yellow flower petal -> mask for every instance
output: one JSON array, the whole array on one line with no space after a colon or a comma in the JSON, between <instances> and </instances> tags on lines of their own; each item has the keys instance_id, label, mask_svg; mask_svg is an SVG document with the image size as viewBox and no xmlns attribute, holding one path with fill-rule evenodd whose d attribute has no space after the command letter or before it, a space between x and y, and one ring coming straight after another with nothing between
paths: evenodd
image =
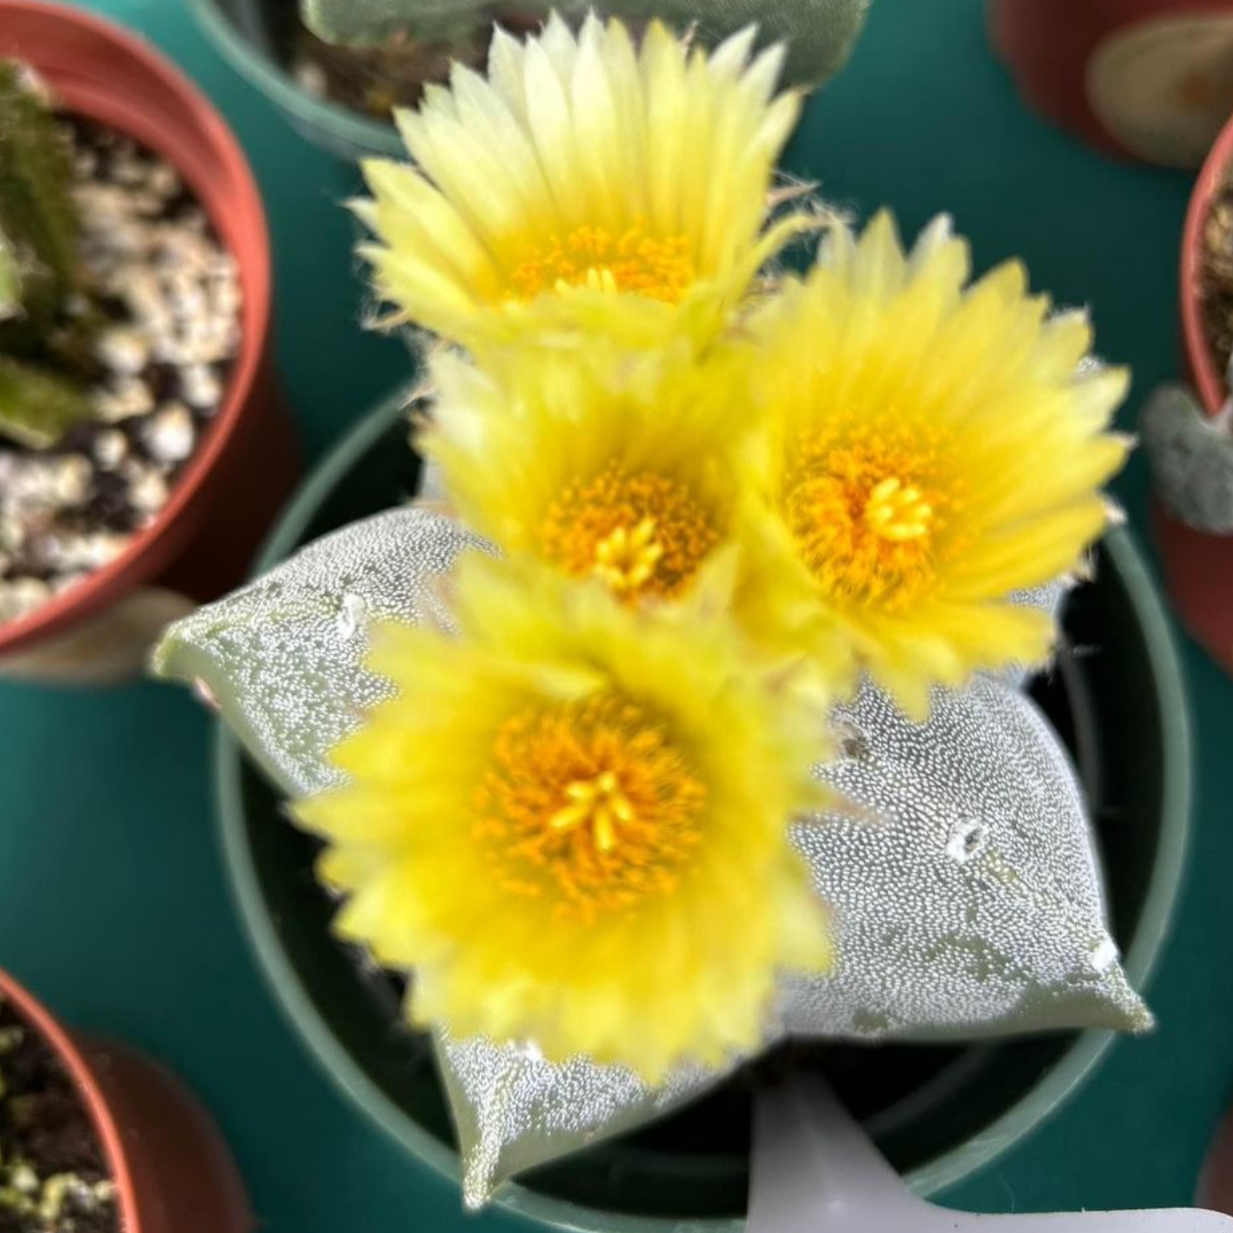
<instances>
[{"instance_id":1,"label":"yellow flower petal","mask_svg":"<svg viewBox=\"0 0 1233 1233\"><path fill-rule=\"evenodd\" d=\"M483 372L452 354L437 357L432 372L440 396L419 448L440 466L447 490L463 521L508 551L531 556L570 575L597 577L625 602L678 598L691 588L709 559L732 535L738 473L736 454L751 423L745 384L748 365L727 351L702 364L686 346L633 356L600 342L582 352L529 349L490 354Z\"/></svg>"},{"instance_id":2,"label":"yellow flower petal","mask_svg":"<svg viewBox=\"0 0 1233 1233\"><path fill-rule=\"evenodd\" d=\"M752 54L752 31L733 37L711 55L686 47L659 22L651 22L636 50L623 24L590 16L576 37L558 16L524 45L499 32L494 39L486 78L458 67L448 88L429 91L419 111L397 115L399 130L418 167L393 168L382 160L364 164L375 205L358 211L380 242L370 253L379 290L409 321L475 349L534 336L539 343L566 343L600 332L628 345L652 348L675 333L702 347L711 341L743 299L760 268L790 236L813 223L805 215L768 233L768 198L774 163L799 113L799 95L772 96L782 53Z\"/></svg>"},{"instance_id":3,"label":"yellow flower petal","mask_svg":"<svg viewBox=\"0 0 1233 1233\"><path fill-rule=\"evenodd\" d=\"M835 681L837 655L874 674L914 715L925 712L931 684L958 685L974 670L1039 660L1047 651L1050 630L1043 615L1012 607L1009 596L1074 568L1106 522L1106 505L1097 490L1122 464L1129 442L1106 429L1127 382L1125 374L1084 364L1091 328L1075 313L1049 320L1047 299L1027 294L1027 274L1017 261L1002 265L964 291L968 251L939 220L906 255L889 216L882 213L858 237L839 227L827 238L814 271L755 314L749 329L761 352L755 384L767 422L762 441L745 452L745 508L737 520L755 529L738 604L752 633L762 629L783 654L800 647Z\"/></svg>"},{"instance_id":4,"label":"yellow flower petal","mask_svg":"<svg viewBox=\"0 0 1233 1233\"><path fill-rule=\"evenodd\" d=\"M827 918L788 839L789 819L813 800L808 768L824 751L821 717L749 671L744 642L729 620L684 605L641 612L618 605L601 589L473 556L459 569L458 638L399 628L382 629L374 662L399 688L335 754L350 784L298 804L296 816L331 843L319 866L324 881L347 895L336 926L342 936L368 946L381 963L415 970L409 1014L416 1023L444 1024L453 1035L534 1041L553 1060L580 1054L633 1068L651 1083L686 1059L712 1065L759 1044L780 967L824 971L831 959ZM571 666L590 688L564 698L537 683Z\"/></svg>"}]
</instances>

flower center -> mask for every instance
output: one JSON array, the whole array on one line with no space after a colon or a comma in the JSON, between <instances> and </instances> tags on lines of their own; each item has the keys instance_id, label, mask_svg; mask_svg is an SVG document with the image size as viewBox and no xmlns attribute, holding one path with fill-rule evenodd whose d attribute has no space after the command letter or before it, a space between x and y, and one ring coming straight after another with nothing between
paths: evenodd
<instances>
[{"instance_id":1,"label":"flower center","mask_svg":"<svg viewBox=\"0 0 1233 1233\"><path fill-rule=\"evenodd\" d=\"M541 244L530 245L510 278L512 298L530 300L548 290L562 291L575 286L611 292L626 292L669 303L677 303L696 276L686 237L682 235L663 238L648 234L642 224L636 224L619 234L591 225L580 226L564 235L553 234Z\"/></svg>"},{"instance_id":2,"label":"flower center","mask_svg":"<svg viewBox=\"0 0 1233 1233\"><path fill-rule=\"evenodd\" d=\"M553 815L548 824L557 831L570 831L582 826L589 832L598 851L604 853L612 851L618 840L618 823L631 823L637 818L634 810L622 787L618 776L613 770L606 770L589 779L573 781L566 786L565 795L569 802Z\"/></svg>"},{"instance_id":3,"label":"flower center","mask_svg":"<svg viewBox=\"0 0 1233 1233\"><path fill-rule=\"evenodd\" d=\"M652 896L668 895L676 888L701 838L701 816L706 792L662 722L637 703L610 694L583 701L529 709L509 717L498 731L489 768L477 793L476 836L489 852L498 878L509 893L532 898L552 897L556 913L593 921L601 913L628 908Z\"/></svg>"},{"instance_id":4,"label":"flower center","mask_svg":"<svg viewBox=\"0 0 1233 1233\"><path fill-rule=\"evenodd\" d=\"M685 485L674 479L651 472L628 472L613 463L592 480L574 482L549 509L541 529L541 542L546 555L572 575L597 575L617 596L631 601L646 595L671 597L685 587L721 536L712 512L706 510Z\"/></svg>"},{"instance_id":5,"label":"flower center","mask_svg":"<svg viewBox=\"0 0 1233 1233\"><path fill-rule=\"evenodd\" d=\"M898 476L890 476L876 484L867 498L864 509L864 521L876 534L890 541L899 542L918 538L928 533L933 511L916 485L904 485Z\"/></svg>"},{"instance_id":6,"label":"flower center","mask_svg":"<svg viewBox=\"0 0 1233 1233\"><path fill-rule=\"evenodd\" d=\"M637 591L650 581L664 552L663 546L656 538L656 523L654 518L643 518L631 532L625 525L619 526L596 545L594 571L618 596Z\"/></svg>"},{"instance_id":7,"label":"flower center","mask_svg":"<svg viewBox=\"0 0 1233 1233\"><path fill-rule=\"evenodd\" d=\"M936 452L932 447L909 449L890 441L875 440L837 447L823 442L805 443L798 452L784 488L784 514L804 561L824 590L833 599L876 603L896 609L918 598L934 580L938 536L951 503L935 479Z\"/></svg>"}]
</instances>

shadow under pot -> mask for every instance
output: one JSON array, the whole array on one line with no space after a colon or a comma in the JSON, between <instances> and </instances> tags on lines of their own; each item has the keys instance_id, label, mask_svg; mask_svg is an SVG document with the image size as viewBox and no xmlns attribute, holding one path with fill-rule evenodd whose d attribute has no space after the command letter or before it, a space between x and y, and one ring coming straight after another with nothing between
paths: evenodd
<instances>
[{"instance_id":1,"label":"shadow under pot","mask_svg":"<svg viewBox=\"0 0 1233 1233\"><path fill-rule=\"evenodd\" d=\"M0 677L92 683L125 679L141 671L150 642L167 621L232 588L244 575L257 545L298 476L297 452L289 415L279 396L271 355L271 266L265 215L255 182L238 143L208 100L167 60L125 30L86 13L36 0L0 0L0 57L30 69L52 96L52 132L69 166L69 190L79 218L74 255L86 308L77 310L89 325L81 327L81 372L74 374L85 408L43 439L0 441Z\"/></svg>"},{"instance_id":2,"label":"shadow under pot","mask_svg":"<svg viewBox=\"0 0 1233 1233\"><path fill-rule=\"evenodd\" d=\"M1102 545L1095 583L1079 589L1067 607L1061 669L1032 688L1080 771L1103 863L1114 936L1123 950L1130 979L1141 988L1156 958L1175 899L1185 843L1188 758L1181 685L1162 609L1130 537L1117 530ZM282 800L232 738L220 729L215 768L227 857L244 920L268 978L301 1036L339 1087L413 1156L456 1180L460 1172L450 1119L427 1037L391 1030L400 992L393 978L362 965L329 931L336 905L314 880L318 841L287 823ZM918 1194L935 1195L1009 1149L1063 1102L1112 1046L1110 1033L1092 1030L953 1046L792 1046L760 1063L778 1075L799 1065L822 1070ZM737 1075L698 1101L661 1121L529 1173L498 1191L497 1204L562 1228L620 1233L672 1233L687 1222L690 1230L731 1233L743 1229L749 1179L749 1126L756 1070ZM401 502L419 486L419 461L406 447L405 398L401 394L370 416L318 468L289 508L263 555L259 570L269 569L311 540Z\"/></svg>"}]
</instances>

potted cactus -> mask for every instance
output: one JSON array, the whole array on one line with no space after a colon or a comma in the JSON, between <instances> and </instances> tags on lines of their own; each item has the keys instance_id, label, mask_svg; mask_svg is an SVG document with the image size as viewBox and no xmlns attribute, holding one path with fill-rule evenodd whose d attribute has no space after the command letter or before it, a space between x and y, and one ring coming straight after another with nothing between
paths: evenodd
<instances>
[{"instance_id":1,"label":"potted cactus","mask_svg":"<svg viewBox=\"0 0 1233 1233\"><path fill-rule=\"evenodd\" d=\"M1228 122L1212 148L1194 188L1187 213L1180 254L1180 313L1188 383L1157 389L1143 410L1140 427L1157 497L1154 521L1169 589L1185 626L1224 670L1233 673L1233 403L1229 374L1233 369L1233 121Z\"/></svg>"},{"instance_id":2,"label":"potted cactus","mask_svg":"<svg viewBox=\"0 0 1233 1233\"><path fill-rule=\"evenodd\" d=\"M775 89L784 49L759 50L752 27L707 50L665 26L555 17L524 42L497 30L486 79L462 71L398 122L415 162L367 162L371 198L357 204L377 291L425 348L412 455L402 399L359 428L289 510L253 583L172 626L152 662L215 703L235 738L220 745L220 781L231 866L259 949L299 1027L339 1082L414 1153L460 1177L468 1207L496 1200L572 1229L732 1229L747 1195L749 1065L825 1066L922 1191L973 1170L1046 1114L1119 1030L1151 1028L1140 992L1174 895L1185 823L1183 706L1163 625L1132 547L1116 532L1091 554L1113 511L1101 491L1130 445L1110 424L1128 375L1095 361L1086 315L1052 312L1016 261L974 278L967 244L939 217L908 247L885 210L857 232L774 169L801 107L798 91ZM805 275L787 275L777 256L791 243L814 249ZM1096 636L1106 651L1086 667L1067 646ZM1110 842L1104 874L1092 839Z\"/></svg>"},{"instance_id":3,"label":"potted cactus","mask_svg":"<svg viewBox=\"0 0 1233 1233\"><path fill-rule=\"evenodd\" d=\"M269 255L260 200L242 155L217 114L184 78L140 41L95 18L53 5L7 0L0 4L0 490L0 674L101 681L131 674L140 665L153 628L233 582L295 474L295 457L287 420L274 389L269 358Z\"/></svg>"},{"instance_id":4,"label":"potted cactus","mask_svg":"<svg viewBox=\"0 0 1233 1233\"><path fill-rule=\"evenodd\" d=\"M0 1227L19 1230L47 1228L56 1232L83 1227L104 1230L117 1229L116 1187L96 1135L92 1134L85 1109L73 1090L67 1073L45 1042L0 1001Z\"/></svg>"},{"instance_id":5,"label":"potted cactus","mask_svg":"<svg viewBox=\"0 0 1233 1233\"><path fill-rule=\"evenodd\" d=\"M424 483L422 464L406 447L408 397L401 393L373 411L312 475L278 527L256 570L259 578L207 631L204 618L167 657L185 678L205 682L225 717L216 749L215 776L228 867L251 941L294 1028L338 1087L405 1150L452 1180L465 1179L469 1201L483 1201L495 1177L542 1164L496 1191L500 1205L557 1227L617 1233L671 1233L686 1219L702 1233L736 1233L742 1226L749 1180L748 1129L754 1084L805 1068L821 1069L919 1194L937 1194L1013 1148L1059 1108L1114 1044L1104 1030L978 1041L793 1044L707 1090L669 1088L658 1103L627 1081L593 1089L570 1085L576 1104L554 1109L553 1069L454 1048L437 1054L426 1034L392 1030L403 983L360 958L331 932L338 900L314 878L320 841L285 822L286 793L325 766L320 754L357 704L348 682L372 689L371 679L354 675L364 612L406 613L413 593L427 615L439 601L430 579L408 584L428 544L403 502ZM1104 863L1113 936L1126 953L1126 972L1141 988L1159 954L1177 890L1186 821L1186 733L1178 721L1185 704L1160 602L1131 538L1123 530L1112 534L1096 568L1097 583L1078 590L1067 606L1059 668L1033 681L1030 694L1078 767ZM256 657L271 632L260 612L288 618L268 644L277 649L264 667ZM372 544L372 557L349 560L348 532ZM317 560L286 566L316 544ZM582 1137L588 1149L564 1155ZM588 1080L580 1066L570 1080Z\"/></svg>"},{"instance_id":6,"label":"potted cactus","mask_svg":"<svg viewBox=\"0 0 1233 1233\"><path fill-rule=\"evenodd\" d=\"M0 1227L7 1233L244 1233L253 1227L241 1183L223 1143L204 1111L170 1073L119 1045L70 1033L12 978L0 970Z\"/></svg>"},{"instance_id":7,"label":"potted cactus","mask_svg":"<svg viewBox=\"0 0 1233 1233\"><path fill-rule=\"evenodd\" d=\"M840 69L859 30L869 0L606 0L599 4L551 5L548 0L362 0L193 0L202 25L237 69L272 98L304 135L343 157L397 153L401 146L391 122L391 108L416 104L426 84L444 81L454 61L483 69L494 24L518 33L537 28L551 6L568 12L575 21L592 8L640 21L657 16L686 29L696 24L699 37L715 41L755 20L768 42L791 38L794 50L788 72L800 83L818 84Z\"/></svg>"}]
</instances>

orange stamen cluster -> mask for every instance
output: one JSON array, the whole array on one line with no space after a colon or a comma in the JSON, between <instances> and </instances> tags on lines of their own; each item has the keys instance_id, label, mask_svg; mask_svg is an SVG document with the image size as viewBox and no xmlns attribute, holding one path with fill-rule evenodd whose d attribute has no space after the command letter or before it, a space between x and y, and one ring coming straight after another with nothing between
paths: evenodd
<instances>
[{"instance_id":1,"label":"orange stamen cluster","mask_svg":"<svg viewBox=\"0 0 1233 1233\"><path fill-rule=\"evenodd\" d=\"M575 703L529 709L507 718L497 734L491 764L476 795L476 840L490 853L495 874L510 893L533 898L551 896L558 915L590 921L602 914L629 908L650 897L670 894L678 885L702 837L702 813L706 795L685 754L660 721L635 702L608 694Z\"/></svg>"},{"instance_id":2,"label":"orange stamen cluster","mask_svg":"<svg viewBox=\"0 0 1233 1233\"><path fill-rule=\"evenodd\" d=\"M643 226L637 223L618 235L598 226L582 225L563 236L554 234L541 244L532 245L510 278L514 298L530 300L544 292L579 287L635 294L667 303L677 303L695 278L695 269L685 236L659 237L648 234Z\"/></svg>"},{"instance_id":3,"label":"orange stamen cluster","mask_svg":"<svg viewBox=\"0 0 1233 1233\"><path fill-rule=\"evenodd\" d=\"M875 437L867 440L840 444L821 440L801 444L783 492L784 515L804 561L825 592L834 599L878 603L888 608L899 608L921 595L935 579L939 534L954 503L938 479L938 451L930 444Z\"/></svg>"},{"instance_id":4,"label":"orange stamen cluster","mask_svg":"<svg viewBox=\"0 0 1233 1233\"><path fill-rule=\"evenodd\" d=\"M652 472L629 472L613 463L591 480L574 482L549 509L541 529L541 545L545 555L573 575L597 575L619 597L630 600L646 595L668 598L680 592L722 537L714 512L706 510L687 487L673 478Z\"/></svg>"}]
</instances>

